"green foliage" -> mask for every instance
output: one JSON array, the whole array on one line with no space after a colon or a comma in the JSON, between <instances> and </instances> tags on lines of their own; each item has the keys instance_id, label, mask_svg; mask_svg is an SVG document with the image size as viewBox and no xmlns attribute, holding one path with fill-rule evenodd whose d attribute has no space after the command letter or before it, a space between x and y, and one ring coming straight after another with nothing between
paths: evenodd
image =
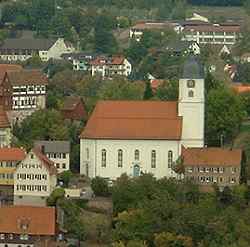
<instances>
[{"instance_id":1,"label":"green foliage","mask_svg":"<svg viewBox=\"0 0 250 247\"><path fill-rule=\"evenodd\" d=\"M170 80L172 81L164 81L163 84L158 87L155 94L155 97L160 100L165 101L173 101L178 99L178 93L179 91L178 84L179 86L178 81L174 80Z\"/></svg>"},{"instance_id":2,"label":"green foliage","mask_svg":"<svg viewBox=\"0 0 250 247\"><path fill-rule=\"evenodd\" d=\"M152 98L153 96L153 91L152 90L150 81L146 81L146 87L144 93L144 97L143 98L144 100L148 100Z\"/></svg>"},{"instance_id":3,"label":"green foliage","mask_svg":"<svg viewBox=\"0 0 250 247\"><path fill-rule=\"evenodd\" d=\"M246 115L245 109L240 97L233 93L230 89L226 88L221 88L217 89L211 89L208 94L206 102L206 133L207 143L210 145L218 145L223 134L223 140L228 142L232 141L232 138L238 134L241 124L243 120Z\"/></svg>"},{"instance_id":4,"label":"green foliage","mask_svg":"<svg viewBox=\"0 0 250 247\"><path fill-rule=\"evenodd\" d=\"M57 201L63 198L64 198L65 192L63 188L56 188L47 199L47 205L50 206L55 206L57 205Z\"/></svg>"},{"instance_id":5,"label":"green foliage","mask_svg":"<svg viewBox=\"0 0 250 247\"><path fill-rule=\"evenodd\" d=\"M109 189L107 180L104 180L106 179L100 177L96 177L91 180L91 187L93 191L96 196L103 196L105 197L109 195L110 193L109 194Z\"/></svg>"},{"instance_id":6,"label":"green foliage","mask_svg":"<svg viewBox=\"0 0 250 247\"><path fill-rule=\"evenodd\" d=\"M68 187L69 183L73 176L73 173L69 170L67 171L63 171L65 172L60 173L58 178L63 181L63 185L64 187Z\"/></svg>"}]
</instances>

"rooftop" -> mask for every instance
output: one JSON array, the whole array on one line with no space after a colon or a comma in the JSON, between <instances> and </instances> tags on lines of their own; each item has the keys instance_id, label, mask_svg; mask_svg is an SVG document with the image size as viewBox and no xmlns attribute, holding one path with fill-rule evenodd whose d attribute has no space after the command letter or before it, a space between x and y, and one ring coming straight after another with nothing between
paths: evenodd
<instances>
[{"instance_id":1,"label":"rooftop","mask_svg":"<svg viewBox=\"0 0 250 247\"><path fill-rule=\"evenodd\" d=\"M26 151L24 149L18 148L13 148L3 147L5 148L0 148L0 160L3 161L20 161L24 159L26 155Z\"/></svg>"},{"instance_id":2,"label":"rooftop","mask_svg":"<svg viewBox=\"0 0 250 247\"><path fill-rule=\"evenodd\" d=\"M21 65L11 64L0 64L0 85L2 81L3 80L6 73L6 72L11 71L21 71L23 69Z\"/></svg>"},{"instance_id":3,"label":"rooftop","mask_svg":"<svg viewBox=\"0 0 250 247\"><path fill-rule=\"evenodd\" d=\"M7 207L3 206L5 207L0 207L0 233L4 233L23 234L24 232L30 235L55 235L55 226L56 222L55 215L55 208L51 207L44 207L22 206L11 206Z\"/></svg>"},{"instance_id":4,"label":"rooftop","mask_svg":"<svg viewBox=\"0 0 250 247\"><path fill-rule=\"evenodd\" d=\"M138 139L151 140L155 139L160 140L178 140L181 138L182 124L182 118L178 117L177 108L177 102L143 101L99 101L96 106L84 130L81 135L81 138L98 139Z\"/></svg>"},{"instance_id":5,"label":"rooftop","mask_svg":"<svg viewBox=\"0 0 250 247\"><path fill-rule=\"evenodd\" d=\"M70 111L74 110L77 105L82 102L81 98L77 96L69 96L65 98L62 108L63 111Z\"/></svg>"},{"instance_id":6,"label":"rooftop","mask_svg":"<svg viewBox=\"0 0 250 247\"><path fill-rule=\"evenodd\" d=\"M0 128L9 128L10 126L9 120L8 119L7 114L3 108L4 107L0 105Z\"/></svg>"},{"instance_id":7,"label":"rooftop","mask_svg":"<svg viewBox=\"0 0 250 247\"><path fill-rule=\"evenodd\" d=\"M201 166L205 165L218 166L241 166L242 150L238 149L218 148L183 148L182 151L183 162L184 166L193 165L197 165Z\"/></svg>"},{"instance_id":8,"label":"rooftop","mask_svg":"<svg viewBox=\"0 0 250 247\"><path fill-rule=\"evenodd\" d=\"M35 141L34 146L40 149L41 151L43 146L44 148L44 152L47 153L69 153L70 151L70 142L68 141L44 141L38 140L40 141Z\"/></svg>"}]
</instances>

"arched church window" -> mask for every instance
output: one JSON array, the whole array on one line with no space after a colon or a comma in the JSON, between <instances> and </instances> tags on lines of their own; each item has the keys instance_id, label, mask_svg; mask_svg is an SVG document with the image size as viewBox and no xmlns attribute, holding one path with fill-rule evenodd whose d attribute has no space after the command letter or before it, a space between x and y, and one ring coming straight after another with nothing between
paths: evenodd
<instances>
[{"instance_id":1,"label":"arched church window","mask_svg":"<svg viewBox=\"0 0 250 247\"><path fill-rule=\"evenodd\" d=\"M140 159L139 154L140 156L139 152L139 151L140 150L136 149L134 155L134 159L137 161Z\"/></svg>"},{"instance_id":2,"label":"arched church window","mask_svg":"<svg viewBox=\"0 0 250 247\"><path fill-rule=\"evenodd\" d=\"M187 83L187 87L190 88L194 88L195 86L195 81L193 80L188 80Z\"/></svg>"},{"instance_id":3,"label":"arched church window","mask_svg":"<svg viewBox=\"0 0 250 247\"><path fill-rule=\"evenodd\" d=\"M168 151L168 168L172 168L173 160L173 153L170 149L170 151Z\"/></svg>"},{"instance_id":4,"label":"arched church window","mask_svg":"<svg viewBox=\"0 0 250 247\"><path fill-rule=\"evenodd\" d=\"M194 91L193 90L189 90L188 95L188 97L194 97Z\"/></svg>"},{"instance_id":5,"label":"arched church window","mask_svg":"<svg viewBox=\"0 0 250 247\"><path fill-rule=\"evenodd\" d=\"M118 167L122 167L123 159L123 152L120 148L118 151Z\"/></svg>"},{"instance_id":6,"label":"arched church window","mask_svg":"<svg viewBox=\"0 0 250 247\"><path fill-rule=\"evenodd\" d=\"M102 149L101 154L101 165L102 167L106 167L106 150L104 149Z\"/></svg>"},{"instance_id":7,"label":"arched church window","mask_svg":"<svg viewBox=\"0 0 250 247\"><path fill-rule=\"evenodd\" d=\"M156 168L156 152L157 151L153 150L151 152L151 168Z\"/></svg>"}]
</instances>

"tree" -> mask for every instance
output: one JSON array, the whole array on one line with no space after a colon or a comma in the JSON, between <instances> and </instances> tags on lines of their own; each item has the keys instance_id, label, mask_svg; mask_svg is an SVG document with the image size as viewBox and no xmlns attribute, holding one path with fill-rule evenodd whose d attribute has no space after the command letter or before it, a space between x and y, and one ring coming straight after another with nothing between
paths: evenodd
<instances>
[{"instance_id":1,"label":"tree","mask_svg":"<svg viewBox=\"0 0 250 247\"><path fill-rule=\"evenodd\" d=\"M152 98L153 96L153 91L152 90L150 81L146 81L146 87L144 93L144 97L143 98L144 100L148 100Z\"/></svg>"},{"instance_id":2,"label":"tree","mask_svg":"<svg viewBox=\"0 0 250 247\"><path fill-rule=\"evenodd\" d=\"M57 205L57 201L60 199L64 198L65 192L63 188L56 188L47 199L47 205L50 206L55 206Z\"/></svg>"},{"instance_id":3,"label":"tree","mask_svg":"<svg viewBox=\"0 0 250 247\"><path fill-rule=\"evenodd\" d=\"M59 179L63 181L63 185L64 187L68 187L69 183L73 176L72 172L69 170L67 171L65 171L60 174L59 175Z\"/></svg>"},{"instance_id":4,"label":"tree","mask_svg":"<svg viewBox=\"0 0 250 247\"><path fill-rule=\"evenodd\" d=\"M91 180L91 187L93 191L96 196L103 196L105 197L109 195L110 193L109 194L109 189L107 180L103 179L105 178L98 177L96 177Z\"/></svg>"},{"instance_id":5,"label":"tree","mask_svg":"<svg viewBox=\"0 0 250 247\"><path fill-rule=\"evenodd\" d=\"M242 122L246 114L245 110L240 97L235 94L227 88L222 88L218 89L213 89L208 93L206 105L206 137L208 145L218 145L222 139L228 142L232 141L232 139L239 131Z\"/></svg>"},{"instance_id":6,"label":"tree","mask_svg":"<svg viewBox=\"0 0 250 247\"><path fill-rule=\"evenodd\" d=\"M169 81L165 80L162 85L159 86L156 91L155 96L157 99L165 101L177 100L178 98L178 93L179 89L178 86L178 82L175 80L171 80Z\"/></svg>"}]
</instances>

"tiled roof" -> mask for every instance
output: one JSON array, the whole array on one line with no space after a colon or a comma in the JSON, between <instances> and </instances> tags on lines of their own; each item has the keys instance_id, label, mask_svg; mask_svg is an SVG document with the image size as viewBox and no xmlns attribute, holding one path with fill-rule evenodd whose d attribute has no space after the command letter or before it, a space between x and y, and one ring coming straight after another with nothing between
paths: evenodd
<instances>
[{"instance_id":1,"label":"tiled roof","mask_svg":"<svg viewBox=\"0 0 250 247\"><path fill-rule=\"evenodd\" d=\"M20 71L22 70L22 66L21 65L7 64L0 64L0 85L1 83L4 78L6 72L9 71Z\"/></svg>"},{"instance_id":2,"label":"tiled roof","mask_svg":"<svg viewBox=\"0 0 250 247\"><path fill-rule=\"evenodd\" d=\"M34 146L39 149L42 150L42 146L44 146L44 152L47 153L69 153L70 151L70 142L68 141L35 141Z\"/></svg>"},{"instance_id":3,"label":"tiled roof","mask_svg":"<svg viewBox=\"0 0 250 247\"><path fill-rule=\"evenodd\" d=\"M5 147L7 148L0 148L0 160L3 161L21 161L25 158L26 154L25 150L20 148L9 148Z\"/></svg>"},{"instance_id":4,"label":"tiled roof","mask_svg":"<svg viewBox=\"0 0 250 247\"><path fill-rule=\"evenodd\" d=\"M3 206L5 207L0 207L0 233L6 233L21 234L25 233L31 235L55 235L56 222L55 215L55 208L51 207L44 207L22 206L11 206L7 207Z\"/></svg>"},{"instance_id":5,"label":"tiled roof","mask_svg":"<svg viewBox=\"0 0 250 247\"><path fill-rule=\"evenodd\" d=\"M139 23L138 23L131 28L132 29L140 30L144 30L149 29L147 30L160 29L172 28L175 26L171 23L167 22L141 22Z\"/></svg>"},{"instance_id":6,"label":"tiled roof","mask_svg":"<svg viewBox=\"0 0 250 247\"><path fill-rule=\"evenodd\" d=\"M164 80L162 79L154 79L150 81L152 90L157 90L159 86L160 87L164 82Z\"/></svg>"},{"instance_id":7,"label":"tiled roof","mask_svg":"<svg viewBox=\"0 0 250 247\"><path fill-rule=\"evenodd\" d=\"M250 92L250 85L243 85L240 83L234 83L236 84L232 85L232 89L237 93L242 94L240 93L245 93Z\"/></svg>"},{"instance_id":8,"label":"tiled roof","mask_svg":"<svg viewBox=\"0 0 250 247\"><path fill-rule=\"evenodd\" d=\"M44 85L48 84L48 79L45 74L44 74L39 70L21 70L23 71L15 72L11 71L7 73L10 80L11 85L26 85L30 84L35 85L35 84L40 85Z\"/></svg>"},{"instance_id":9,"label":"tiled roof","mask_svg":"<svg viewBox=\"0 0 250 247\"><path fill-rule=\"evenodd\" d=\"M185 166L192 165L197 165L201 166L205 165L224 166L241 166L242 150L238 149L217 148L187 148L187 149L183 147L182 150L183 163Z\"/></svg>"},{"instance_id":10,"label":"tiled roof","mask_svg":"<svg viewBox=\"0 0 250 247\"><path fill-rule=\"evenodd\" d=\"M54 162L53 162L49 159L43 154L41 152L38 148L33 148L32 150L37 157L44 163L48 170L50 174L56 174L57 172L57 170L54 164Z\"/></svg>"},{"instance_id":11,"label":"tiled roof","mask_svg":"<svg viewBox=\"0 0 250 247\"><path fill-rule=\"evenodd\" d=\"M191 26L191 25L189 26L185 26L184 31L194 31L211 32L234 32L239 33L241 29L240 26L231 25L233 26L225 25L195 25Z\"/></svg>"},{"instance_id":12,"label":"tiled roof","mask_svg":"<svg viewBox=\"0 0 250 247\"><path fill-rule=\"evenodd\" d=\"M61 110L65 111L66 110L70 110L68 111L74 110L76 106L80 103L81 103L81 98L76 96L69 96L65 98L63 105Z\"/></svg>"},{"instance_id":13,"label":"tiled roof","mask_svg":"<svg viewBox=\"0 0 250 247\"><path fill-rule=\"evenodd\" d=\"M3 106L0 106L0 128L9 128L10 126L10 124L6 113L4 109L3 110Z\"/></svg>"},{"instance_id":14,"label":"tiled roof","mask_svg":"<svg viewBox=\"0 0 250 247\"><path fill-rule=\"evenodd\" d=\"M41 50L46 51L48 50L55 44L56 40L52 39L44 39L26 38L11 38L13 39L8 39L4 40L3 44L0 46L0 50L11 49L15 49L13 50L20 49L24 49L31 50L29 49L36 50Z\"/></svg>"},{"instance_id":15,"label":"tiled roof","mask_svg":"<svg viewBox=\"0 0 250 247\"><path fill-rule=\"evenodd\" d=\"M99 101L96 106L84 130L81 135L81 138L100 139L147 139L151 140L155 139L160 140L178 140L181 138L182 124L182 118L178 117L177 108L177 102L144 101Z\"/></svg>"},{"instance_id":16,"label":"tiled roof","mask_svg":"<svg viewBox=\"0 0 250 247\"><path fill-rule=\"evenodd\" d=\"M92 65L119 65L123 64L125 58L122 56L105 57L100 56L98 57L89 63Z\"/></svg>"}]
</instances>

